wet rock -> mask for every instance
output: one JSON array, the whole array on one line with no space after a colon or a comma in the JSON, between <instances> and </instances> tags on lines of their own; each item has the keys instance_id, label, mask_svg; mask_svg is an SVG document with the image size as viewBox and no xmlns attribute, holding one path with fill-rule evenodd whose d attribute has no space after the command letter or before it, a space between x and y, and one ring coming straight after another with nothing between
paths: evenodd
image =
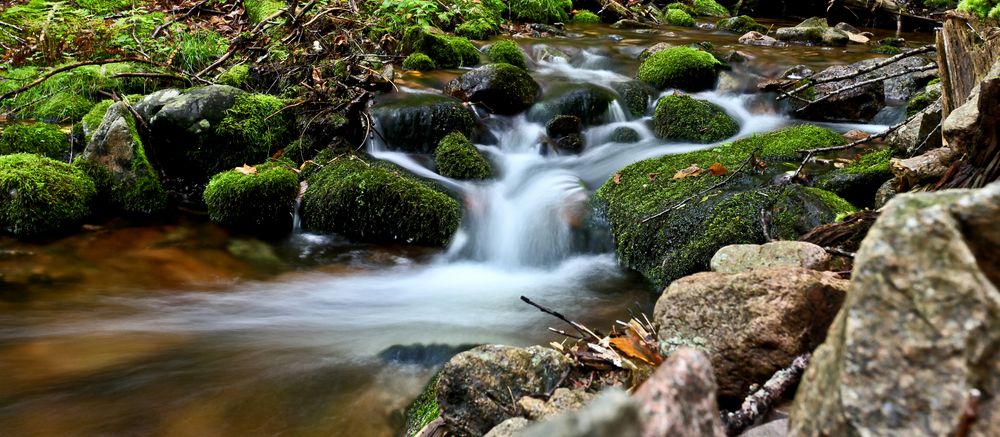
<instances>
[{"instance_id":1,"label":"wet rock","mask_svg":"<svg viewBox=\"0 0 1000 437\"><path fill-rule=\"evenodd\" d=\"M716 23L718 29L727 31L743 35L749 32L755 32L763 34L766 34L768 28L759 24L752 18L746 15L741 15L739 16L733 17L721 20Z\"/></svg>"},{"instance_id":2,"label":"wet rock","mask_svg":"<svg viewBox=\"0 0 1000 437\"><path fill-rule=\"evenodd\" d=\"M751 31L742 35L738 40L739 44L762 46L774 46L782 43L774 38L756 31Z\"/></svg>"},{"instance_id":3,"label":"wet rock","mask_svg":"<svg viewBox=\"0 0 1000 437\"><path fill-rule=\"evenodd\" d=\"M436 343L426 344L394 345L387 348L378 353L379 359L386 363L400 365L415 365L426 368L433 368L446 362L455 355L475 347L475 345L468 344L458 345L453 345Z\"/></svg>"},{"instance_id":4,"label":"wet rock","mask_svg":"<svg viewBox=\"0 0 1000 437\"><path fill-rule=\"evenodd\" d=\"M814 45L837 46L845 46L850 40L848 34L840 29L829 27L825 18L814 17L804 21L798 25L794 27L779 28L776 32L776 38L781 41Z\"/></svg>"},{"instance_id":5,"label":"wet rock","mask_svg":"<svg viewBox=\"0 0 1000 437\"><path fill-rule=\"evenodd\" d=\"M468 138L474 138L479 131L479 125L473 113L462 105L461 101L454 98L430 94L412 94L397 97L377 104L369 109L381 137L386 140L389 149L415 153L431 153L447 134L456 131L460 132Z\"/></svg>"},{"instance_id":6,"label":"wet rock","mask_svg":"<svg viewBox=\"0 0 1000 437\"><path fill-rule=\"evenodd\" d=\"M641 63L637 76L638 80L658 89L674 88L690 92L700 91L711 88L715 85L719 69L722 64L711 54L705 51L687 47L673 47L652 54Z\"/></svg>"},{"instance_id":7,"label":"wet rock","mask_svg":"<svg viewBox=\"0 0 1000 437\"><path fill-rule=\"evenodd\" d=\"M579 118L584 125L591 125L602 122L610 103L615 100L614 92L606 88L591 84L559 84L548 92L542 100L534 105L527 113L527 118L532 121L547 123L550 120L559 115L571 115Z\"/></svg>"},{"instance_id":8,"label":"wet rock","mask_svg":"<svg viewBox=\"0 0 1000 437\"><path fill-rule=\"evenodd\" d=\"M641 419L644 425L643 436L677 436L682 437L725 436L720 420L719 409L715 394L717 389L711 362L703 353L691 348L680 348L670 354L651 377L639 387L634 396L639 405Z\"/></svg>"},{"instance_id":9,"label":"wet rock","mask_svg":"<svg viewBox=\"0 0 1000 437\"><path fill-rule=\"evenodd\" d=\"M739 132L740 128L739 123L721 107L708 101L698 100L686 95L672 95L664 97L657 103L652 123L654 132L658 138L671 140L686 141L697 143L712 143L728 138Z\"/></svg>"},{"instance_id":10,"label":"wet rock","mask_svg":"<svg viewBox=\"0 0 1000 437\"><path fill-rule=\"evenodd\" d=\"M940 128L942 116L942 105L940 100L937 100L928 107L923 109L911 120L891 134L887 139L888 143L909 155L922 150L931 150L942 146L942 138Z\"/></svg>"},{"instance_id":11,"label":"wet rock","mask_svg":"<svg viewBox=\"0 0 1000 437\"><path fill-rule=\"evenodd\" d=\"M889 202L857 252L850 293L825 342L815 352L796 395L791 415L791 435L954 435L967 422L966 435L1000 435L1000 403L987 397L979 402L975 421L963 417L970 405L973 388L986 395L1000 391L1000 295L997 286L1000 281L1000 230L995 219L1000 212L1000 183L994 183L978 190L955 190L916 194L901 194Z\"/></svg>"},{"instance_id":12,"label":"wet rock","mask_svg":"<svg viewBox=\"0 0 1000 437\"><path fill-rule=\"evenodd\" d=\"M647 29L653 27L653 25L641 22L636 20L626 19L619 20L610 26L613 28L618 29Z\"/></svg>"},{"instance_id":13,"label":"wet rock","mask_svg":"<svg viewBox=\"0 0 1000 437\"><path fill-rule=\"evenodd\" d=\"M571 134L553 140L553 146L555 151L560 154L578 154L582 152L585 147L583 136L580 134Z\"/></svg>"},{"instance_id":14,"label":"wet rock","mask_svg":"<svg viewBox=\"0 0 1000 437\"><path fill-rule=\"evenodd\" d=\"M609 138L609 141L620 143L635 143L641 140L641 137L639 133L633 129L628 127L623 126L615 129L611 134Z\"/></svg>"},{"instance_id":15,"label":"wet rock","mask_svg":"<svg viewBox=\"0 0 1000 437\"><path fill-rule=\"evenodd\" d=\"M780 76L785 79L796 80L802 79L814 75L815 73L812 69L802 64L791 67L783 72Z\"/></svg>"},{"instance_id":16,"label":"wet rock","mask_svg":"<svg viewBox=\"0 0 1000 437\"><path fill-rule=\"evenodd\" d=\"M875 195L875 199L873 207L875 209L879 209L883 207L893 198L898 194L894 186L894 181L888 180L880 186Z\"/></svg>"},{"instance_id":17,"label":"wet rock","mask_svg":"<svg viewBox=\"0 0 1000 437\"><path fill-rule=\"evenodd\" d=\"M733 274L709 272L695 274L673 281L657 302L654 313L662 348L673 338L704 339L719 387L720 401L733 403L742 401L753 384L762 384L776 372L790 365L796 356L811 350L821 343L830 324L840 307L849 284L832 273L791 267L780 267Z\"/></svg>"},{"instance_id":18,"label":"wet rock","mask_svg":"<svg viewBox=\"0 0 1000 437\"><path fill-rule=\"evenodd\" d=\"M846 166L822 175L816 179L816 186L835 193L857 206L862 207L871 207L874 202L874 194L882 183L892 178L890 164L894 151L891 147L881 149L867 150Z\"/></svg>"},{"instance_id":19,"label":"wet rock","mask_svg":"<svg viewBox=\"0 0 1000 437\"><path fill-rule=\"evenodd\" d=\"M551 392L569 369L570 361L563 354L551 349L535 346L526 349L499 345L484 345L459 354L446 363L437 385L437 397L441 410L441 415L451 428L466 434L482 435L498 424L513 416L515 411L514 400L529 394Z\"/></svg>"},{"instance_id":20,"label":"wet rock","mask_svg":"<svg viewBox=\"0 0 1000 437\"><path fill-rule=\"evenodd\" d=\"M587 392L581 389L572 390L565 388L557 388L547 401L536 398L527 396L521 398L517 404L520 409L527 418L534 421L539 421L558 414L568 412L579 410L583 405L594 398L595 394Z\"/></svg>"},{"instance_id":21,"label":"wet rock","mask_svg":"<svg viewBox=\"0 0 1000 437\"><path fill-rule=\"evenodd\" d=\"M660 42L653 45L643 50L640 54L638 59L642 62L652 55L656 53L676 46L672 44L664 42Z\"/></svg>"},{"instance_id":22,"label":"wet rock","mask_svg":"<svg viewBox=\"0 0 1000 437\"><path fill-rule=\"evenodd\" d=\"M719 74L719 81L716 87L717 92L729 94L749 94L757 92L757 80L751 76L735 73L731 71L724 71Z\"/></svg>"},{"instance_id":23,"label":"wet rock","mask_svg":"<svg viewBox=\"0 0 1000 437\"><path fill-rule=\"evenodd\" d=\"M512 418L505 420L485 434L484 437L517 437L521 435L524 430L530 426L532 422L522 417L512 417Z\"/></svg>"},{"instance_id":24,"label":"wet rock","mask_svg":"<svg viewBox=\"0 0 1000 437\"><path fill-rule=\"evenodd\" d=\"M535 59L540 62L554 62L557 58L567 62L571 59L570 55L566 53L561 49L546 45L537 45L532 48L534 60Z\"/></svg>"},{"instance_id":25,"label":"wet rock","mask_svg":"<svg viewBox=\"0 0 1000 437\"><path fill-rule=\"evenodd\" d=\"M641 117L645 114L651 99L655 94L655 89L641 82L636 80L625 82L615 82L610 85L619 95L630 113L634 117Z\"/></svg>"},{"instance_id":26,"label":"wet rock","mask_svg":"<svg viewBox=\"0 0 1000 437\"><path fill-rule=\"evenodd\" d=\"M624 437L637 437L642 436L641 418L637 403L620 389L610 389L604 391L589 404L581 410L556 416L544 422L531 426L523 432L522 437L605 437L609 436Z\"/></svg>"},{"instance_id":27,"label":"wet rock","mask_svg":"<svg viewBox=\"0 0 1000 437\"><path fill-rule=\"evenodd\" d=\"M760 269L780 267L797 267L820 271L828 270L832 257L823 248L811 243L796 241L778 241L759 245L742 244L726 246L720 249L712 258L710 263L712 272L725 273L737 273Z\"/></svg>"},{"instance_id":28,"label":"wet rock","mask_svg":"<svg viewBox=\"0 0 1000 437\"><path fill-rule=\"evenodd\" d=\"M582 123L579 117L568 115L560 115L551 119L546 125L546 132L551 138L556 138L572 134L578 134L582 132Z\"/></svg>"}]
</instances>

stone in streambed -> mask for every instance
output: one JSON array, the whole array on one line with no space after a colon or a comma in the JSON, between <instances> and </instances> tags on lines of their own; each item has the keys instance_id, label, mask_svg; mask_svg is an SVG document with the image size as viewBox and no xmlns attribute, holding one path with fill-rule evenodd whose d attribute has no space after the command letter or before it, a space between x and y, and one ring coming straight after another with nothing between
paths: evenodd
<instances>
[{"instance_id":1,"label":"stone in streambed","mask_svg":"<svg viewBox=\"0 0 1000 437\"><path fill-rule=\"evenodd\" d=\"M657 103L653 119L653 130L657 137L662 139L700 143L710 143L719 141L732 136L739 132L739 123L721 107L708 101L698 100L686 95L671 95L663 98Z\"/></svg>"},{"instance_id":2,"label":"stone in streambed","mask_svg":"<svg viewBox=\"0 0 1000 437\"><path fill-rule=\"evenodd\" d=\"M430 94L406 94L388 97L369 109L381 138L385 140L389 149L413 153L431 153L445 136L452 132L460 132L468 138L475 138L480 131L480 126L474 114L458 100L450 97Z\"/></svg>"},{"instance_id":3,"label":"stone in streambed","mask_svg":"<svg viewBox=\"0 0 1000 437\"><path fill-rule=\"evenodd\" d=\"M68 164L34 154L18 153L0 156L0 231L19 237L26 237L63 232L81 224L91 213L93 200L96 192L94 183L83 171Z\"/></svg>"},{"instance_id":4,"label":"stone in streambed","mask_svg":"<svg viewBox=\"0 0 1000 437\"><path fill-rule=\"evenodd\" d=\"M738 273L761 269L780 267L796 267L822 271L830 267L832 256L821 247L811 243L796 241L777 241L759 245L742 244L725 246L714 254L710 263L712 272L725 273Z\"/></svg>"},{"instance_id":5,"label":"stone in streambed","mask_svg":"<svg viewBox=\"0 0 1000 437\"><path fill-rule=\"evenodd\" d=\"M540 87L524 69L505 63L496 63L476 68L453 80L446 85L444 92L464 101L479 104L494 113L504 115L513 115L528 109L540 95Z\"/></svg>"},{"instance_id":6,"label":"stone in streambed","mask_svg":"<svg viewBox=\"0 0 1000 437\"><path fill-rule=\"evenodd\" d=\"M242 171L238 169L225 171L212 177L204 191L203 197L211 220L231 229L264 237L279 237L291 233L296 199L299 192L299 177L292 170L277 163L267 163L256 166L253 172Z\"/></svg>"},{"instance_id":7,"label":"stone in streambed","mask_svg":"<svg viewBox=\"0 0 1000 437\"><path fill-rule=\"evenodd\" d=\"M435 160L439 174L446 177L465 180L481 180L490 178L493 172L490 163L465 136L458 132L453 132L442 139L435 151Z\"/></svg>"},{"instance_id":8,"label":"stone in streambed","mask_svg":"<svg viewBox=\"0 0 1000 437\"><path fill-rule=\"evenodd\" d=\"M692 92L705 90L714 86L721 63L714 56L707 52L687 47L672 47L652 54L644 60L640 67L637 78L641 81L659 89L674 88Z\"/></svg>"},{"instance_id":9,"label":"stone in streambed","mask_svg":"<svg viewBox=\"0 0 1000 437\"><path fill-rule=\"evenodd\" d=\"M717 387L712 364L704 353L692 348L682 347L672 352L650 377L636 391L634 397L639 406L644 436L676 436L683 437L724 436L719 414L719 408L716 396Z\"/></svg>"},{"instance_id":10,"label":"stone in streambed","mask_svg":"<svg viewBox=\"0 0 1000 437\"><path fill-rule=\"evenodd\" d=\"M774 38L756 31L751 31L742 35L738 40L739 44L762 46L773 46L781 44L781 42Z\"/></svg>"},{"instance_id":11,"label":"stone in streambed","mask_svg":"<svg viewBox=\"0 0 1000 437\"><path fill-rule=\"evenodd\" d=\"M752 18L746 15L738 16L720 20L716 23L717 28L723 30L743 35L748 32L752 32L766 33L768 29L764 26L759 24Z\"/></svg>"},{"instance_id":12,"label":"stone in streambed","mask_svg":"<svg viewBox=\"0 0 1000 437\"><path fill-rule=\"evenodd\" d=\"M570 84L566 83L555 86L547 92L543 99L530 108L527 114L528 120L536 122L546 123L559 115L566 115L578 117L584 125L590 126L602 122L610 104L614 101L616 97L614 92L606 88L592 84Z\"/></svg>"},{"instance_id":13,"label":"stone in streambed","mask_svg":"<svg viewBox=\"0 0 1000 437\"><path fill-rule=\"evenodd\" d=\"M874 195L880 186L886 181L892 179L892 174L890 170L890 161L895 151L892 147L878 150L870 150L865 152L856 160L843 168L832 171L817 178L816 183L817 187L833 192L859 207L871 207L874 203Z\"/></svg>"}]
</instances>

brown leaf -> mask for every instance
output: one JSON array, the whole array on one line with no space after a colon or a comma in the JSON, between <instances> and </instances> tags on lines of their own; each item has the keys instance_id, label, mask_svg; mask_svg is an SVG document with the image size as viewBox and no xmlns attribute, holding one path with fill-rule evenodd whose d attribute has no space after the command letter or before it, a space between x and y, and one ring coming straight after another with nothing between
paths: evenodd
<instances>
[{"instance_id":1,"label":"brown leaf","mask_svg":"<svg viewBox=\"0 0 1000 437\"><path fill-rule=\"evenodd\" d=\"M619 185L621 182L621 173L615 173L613 177L613 182L615 185Z\"/></svg>"},{"instance_id":2,"label":"brown leaf","mask_svg":"<svg viewBox=\"0 0 1000 437\"><path fill-rule=\"evenodd\" d=\"M709 168L709 170L712 176L721 176L726 174L730 171L722 164L718 162L714 162Z\"/></svg>"},{"instance_id":3,"label":"brown leaf","mask_svg":"<svg viewBox=\"0 0 1000 437\"><path fill-rule=\"evenodd\" d=\"M659 172L652 172L654 173L649 173L647 176L649 181L651 182L655 180L660 174Z\"/></svg>"},{"instance_id":4,"label":"brown leaf","mask_svg":"<svg viewBox=\"0 0 1000 437\"><path fill-rule=\"evenodd\" d=\"M683 179L687 177L696 177L700 176L703 171L697 164L692 164L692 165L684 169L679 170L673 177L672 179Z\"/></svg>"},{"instance_id":5,"label":"brown leaf","mask_svg":"<svg viewBox=\"0 0 1000 437\"><path fill-rule=\"evenodd\" d=\"M626 330L625 336L613 338L609 339L612 347L628 357L637 359L651 365L658 365L662 360L658 352L648 344L641 339L630 330Z\"/></svg>"},{"instance_id":6,"label":"brown leaf","mask_svg":"<svg viewBox=\"0 0 1000 437\"><path fill-rule=\"evenodd\" d=\"M244 165L240 167L236 167L235 170L245 175L257 174L257 170L256 167L244 164Z\"/></svg>"}]
</instances>

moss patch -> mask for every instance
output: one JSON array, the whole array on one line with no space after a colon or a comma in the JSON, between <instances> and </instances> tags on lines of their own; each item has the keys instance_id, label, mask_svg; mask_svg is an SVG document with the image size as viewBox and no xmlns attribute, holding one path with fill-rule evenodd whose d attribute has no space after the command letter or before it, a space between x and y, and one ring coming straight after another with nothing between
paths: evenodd
<instances>
[{"instance_id":1,"label":"moss patch","mask_svg":"<svg viewBox=\"0 0 1000 437\"><path fill-rule=\"evenodd\" d=\"M662 15L662 20L670 25L686 27L693 27L695 24L695 20L686 12L680 9L666 9Z\"/></svg>"},{"instance_id":2,"label":"moss patch","mask_svg":"<svg viewBox=\"0 0 1000 437\"><path fill-rule=\"evenodd\" d=\"M487 54L491 61L495 63L506 63L520 68L526 70L527 68L525 57L518 45L513 40L500 40L491 45L487 52Z\"/></svg>"},{"instance_id":3,"label":"moss patch","mask_svg":"<svg viewBox=\"0 0 1000 437\"><path fill-rule=\"evenodd\" d=\"M217 173L230 167L251 162L259 162L267 158L284 145L291 133L294 121L288 111L282 111L285 105L285 100L266 94L242 94L237 97L233 106L226 111L226 116L218 125L215 134L224 141L219 144L206 146L199 149L198 158L211 174Z\"/></svg>"},{"instance_id":4,"label":"moss patch","mask_svg":"<svg viewBox=\"0 0 1000 437\"><path fill-rule=\"evenodd\" d=\"M435 152L435 158L439 174L449 178L469 180L479 180L491 178L492 172L490 163L482 156L471 142L461 132L453 132L444 137L439 144Z\"/></svg>"},{"instance_id":5,"label":"moss patch","mask_svg":"<svg viewBox=\"0 0 1000 437\"><path fill-rule=\"evenodd\" d=\"M409 437L416 436L421 429L440 416L440 409L437 399L437 392L436 387L441 372L437 372L431 379L425 387L422 392L406 409L404 415L405 419L404 432L404 436Z\"/></svg>"},{"instance_id":6,"label":"moss patch","mask_svg":"<svg viewBox=\"0 0 1000 437\"><path fill-rule=\"evenodd\" d=\"M232 86L238 88L242 88L246 82L249 75L249 66L245 64L240 64L230 68L219 76L216 82L219 84Z\"/></svg>"},{"instance_id":7,"label":"moss patch","mask_svg":"<svg viewBox=\"0 0 1000 437\"><path fill-rule=\"evenodd\" d=\"M419 53L413 53L407 56L403 61L402 66L405 70L422 71L430 71L436 69L436 65L432 59L425 54L417 52Z\"/></svg>"},{"instance_id":8,"label":"moss patch","mask_svg":"<svg viewBox=\"0 0 1000 437\"><path fill-rule=\"evenodd\" d=\"M685 95L673 95L662 98L657 104L653 120L654 132L660 139L665 139L705 143L717 142L734 135L739 132L740 127L737 121L727 114L722 107L706 101L697 100Z\"/></svg>"},{"instance_id":9,"label":"moss patch","mask_svg":"<svg viewBox=\"0 0 1000 437\"><path fill-rule=\"evenodd\" d=\"M6 155L18 153L32 153L56 159L60 159L69 152L69 142L66 134L56 125L38 122L40 123L17 123L4 126L0 136L0 155Z\"/></svg>"},{"instance_id":10,"label":"moss patch","mask_svg":"<svg viewBox=\"0 0 1000 437\"><path fill-rule=\"evenodd\" d=\"M855 162L841 169L835 170L819 177L816 183L817 187L833 192L854 204L861 207L874 207L876 191L885 181L890 180L893 176L890 170L890 161L895 151L892 147L866 152Z\"/></svg>"},{"instance_id":11,"label":"moss patch","mask_svg":"<svg viewBox=\"0 0 1000 437\"><path fill-rule=\"evenodd\" d=\"M695 15L723 18L729 17L730 15L728 10L714 0L692 0L691 5Z\"/></svg>"},{"instance_id":12,"label":"moss patch","mask_svg":"<svg viewBox=\"0 0 1000 437\"><path fill-rule=\"evenodd\" d=\"M901 49L897 47L888 45L880 45L872 49L872 53L887 55L894 55L902 53Z\"/></svg>"},{"instance_id":13,"label":"moss patch","mask_svg":"<svg viewBox=\"0 0 1000 437\"><path fill-rule=\"evenodd\" d=\"M257 172L248 174L233 169L213 176L206 187L203 196L211 220L233 229L258 235L271 236L282 236L291 231L295 200L299 189L298 176L289 169L277 164L264 164L256 167Z\"/></svg>"},{"instance_id":14,"label":"moss patch","mask_svg":"<svg viewBox=\"0 0 1000 437\"><path fill-rule=\"evenodd\" d=\"M469 40L463 37L452 36L445 34L438 29L414 27L408 30L404 38L404 43L409 46L412 52L421 52L430 57L438 68L453 68L478 65L480 59L478 50Z\"/></svg>"},{"instance_id":15,"label":"moss patch","mask_svg":"<svg viewBox=\"0 0 1000 437\"><path fill-rule=\"evenodd\" d=\"M464 22L456 27L454 31L455 35L471 39L480 40L485 40L494 35L497 35L500 31L498 20L482 18L476 18L472 20Z\"/></svg>"},{"instance_id":16,"label":"moss patch","mask_svg":"<svg viewBox=\"0 0 1000 437\"><path fill-rule=\"evenodd\" d=\"M91 201L95 193L94 183L81 171L67 164L34 154L19 153L10 155L0 156L0 227L6 232L19 236L30 236L67 230L80 224L91 212Z\"/></svg>"},{"instance_id":17,"label":"moss patch","mask_svg":"<svg viewBox=\"0 0 1000 437\"><path fill-rule=\"evenodd\" d=\"M719 20L716 24L719 29L739 34L741 35L751 31L766 33L768 29L767 27L759 24L752 18L746 15L741 15L735 17Z\"/></svg>"},{"instance_id":18,"label":"moss patch","mask_svg":"<svg viewBox=\"0 0 1000 437\"><path fill-rule=\"evenodd\" d=\"M717 78L717 70L721 63L713 56L706 52L686 47L673 47L652 54L641 64L637 78L641 81L660 89L669 88L675 88L690 91L699 91L713 87Z\"/></svg>"},{"instance_id":19,"label":"moss patch","mask_svg":"<svg viewBox=\"0 0 1000 437\"><path fill-rule=\"evenodd\" d=\"M550 24L558 22L566 22L569 18L569 12L573 7L572 0L510 0L510 4L511 18L517 21Z\"/></svg>"},{"instance_id":20,"label":"moss patch","mask_svg":"<svg viewBox=\"0 0 1000 437\"><path fill-rule=\"evenodd\" d=\"M587 10L577 11L573 18L573 23L580 24L599 24L601 21L600 17L596 14Z\"/></svg>"}]
</instances>

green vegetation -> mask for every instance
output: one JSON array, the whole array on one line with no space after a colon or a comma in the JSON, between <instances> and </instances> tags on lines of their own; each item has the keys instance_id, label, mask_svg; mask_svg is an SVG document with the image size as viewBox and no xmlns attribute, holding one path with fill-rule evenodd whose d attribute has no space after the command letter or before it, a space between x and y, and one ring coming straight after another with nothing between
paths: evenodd
<instances>
[{"instance_id":1,"label":"green vegetation","mask_svg":"<svg viewBox=\"0 0 1000 437\"><path fill-rule=\"evenodd\" d=\"M259 23L268 17L285 7L285 3L281 1L271 0L243 0L243 4L245 8L248 17L251 23L255 24Z\"/></svg>"},{"instance_id":2,"label":"green vegetation","mask_svg":"<svg viewBox=\"0 0 1000 437\"><path fill-rule=\"evenodd\" d=\"M211 220L229 228L258 235L269 236L281 236L291 231L295 202L299 187L299 178L293 171L278 164L271 163L256 166L255 172L246 172L234 169L220 173L212 177L205 189L203 197Z\"/></svg>"},{"instance_id":3,"label":"green vegetation","mask_svg":"<svg viewBox=\"0 0 1000 437\"><path fill-rule=\"evenodd\" d=\"M662 13L662 18L666 23L677 26L688 27L693 27L695 24L695 20L687 13L679 9L667 9Z\"/></svg>"},{"instance_id":4,"label":"green vegetation","mask_svg":"<svg viewBox=\"0 0 1000 437\"><path fill-rule=\"evenodd\" d=\"M407 70L424 71L436 70L436 65L432 59L423 53L412 53L403 60L402 67Z\"/></svg>"},{"instance_id":5,"label":"green vegetation","mask_svg":"<svg viewBox=\"0 0 1000 437\"><path fill-rule=\"evenodd\" d=\"M762 33L767 33L768 28L759 24L752 18L746 15L742 15L720 20L716 23L718 28L724 30L742 35L751 31L756 31Z\"/></svg>"},{"instance_id":6,"label":"green vegetation","mask_svg":"<svg viewBox=\"0 0 1000 437\"><path fill-rule=\"evenodd\" d=\"M514 41L505 39L506 40L500 40L492 44L488 50L487 54L491 61L495 63L505 63L527 70L527 64L524 55L519 47Z\"/></svg>"},{"instance_id":7,"label":"green vegetation","mask_svg":"<svg viewBox=\"0 0 1000 437\"><path fill-rule=\"evenodd\" d=\"M573 18L573 23L580 24L597 24L601 23L600 17L596 14L590 11L586 10L581 10L576 13Z\"/></svg>"},{"instance_id":8,"label":"green vegetation","mask_svg":"<svg viewBox=\"0 0 1000 437\"><path fill-rule=\"evenodd\" d=\"M412 52L424 53L431 59L438 68L455 68L465 66L473 66L478 64L480 60L479 51L469 40L463 37L450 36L432 28L425 28L413 27L407 33L403 41L409 45Z\"/></svg>"},{"instance_id":9,"label":"green vegetation","mask_svg":"<svg viewBox=\"0 0 1000 437\"><path fill-rule=\"evenodd\" d=\"M76 4L97 14L108 14L115 12L131 9L135 4L140 3L134 0L75 0Z\"/></svg>"},{"instance_id":10,"label":"green vegetation","mask_svg":"<svg viewBox=\"0 0 1000 437\"><path fill-rule=\"evenodd\" d=\"M722 63L709 53L691 48L685 47L673 47L655 53L647 58L641 65L637 76L639 80L660 89L669 88L675 88L687 91L699 91L713 87L717 77L717 70Z\"/></svg>"},{"instance_id":11,"label":"green vegetation","mask_svg":"<svg viewBox=\"0 0 1000 437\"><path fill-rule=\"evenodd\" d=\"M219 84L232 86L238 88L243 88L249 76L249 66L245 64L239 64L230 68L220 75L216 81Z\"/></svg>"},{"instance_id":12,"label":"green vegetation","mask_svg":"<svg viewBox=\"0 0 1000 437\"><path fill-rule=\"evenodd\" d=\"M657 103L653 120L654 131L658 138L703 143L710 143L719 141L732 136L739 132L739 123L725 112L723 108L710 102L698 100L686 95L671 95L663 98Z\"/></svg>"},{"instance_id":13,"label":"green vegetation","mask_svg":"<svg viewBox=\"0 0 1000 437\"><path fill-rule=\"evenodd\" d=\"M479 180L491 178L492 174L490 163L479 152L471 142L461 132L452 132L442 139L435 151L435 156L438 172L443 176L455 179L470 180Z\"/></svg>"},{"instance_id":14,"label":"green vegetation","mask_svg":"<svg viewBox=\"0 0 1000 437\"><path fill-rule=\"evenodd\" d=\"M559 22L567 22L569 19L569 12L573 7L572 0L510 0L510 4L511 18L518 21L548 24Z\"/></svg>"},{"instance_id":15,"label":"green vegetation","mask_svg":"<svg viewBox=\"0 0 1000 437\"><path fill-rule=\"evenodd\" d=\"M218 137L224 140L221 144L203 148L199 153L199 160L213 174L226 169L236 163L258 162L270 156L275 151L282 147L292 132L294 121L288 111L284 111L285 103L282 99L266 94L242 94L237 97L233 106L226 111L226 116L219 124L215 132Z\"/></svg>"},{"instance_id":16,"label":"green vegetation","mask_svg":"<svg viewBox=\"0 0 1000 437\"><path fill-rule=\"evenodd\" d=\"M196 32L185 34L181 40L180 50L177 56L178 65L186 71L193 73L199 72L211 64L228 51L228 41L218 33L210 30L201 30Z\"/></svg>"},{"instance_id":17,"label":"green vegetation","mask_svg":"<svg viewBox=\"0 0 1000 437\"><path fill-rule=\"evenodd\" d=\"M62 132L60 126L39 122L37 123L19 123L3 126L0 135L0 155L6 155L18 153L31 153L56 159L60 159L69 152L69 144L66 133Z\"/></svg>"},{"instance_id":18,"label":"green vegetation","mask_svg":"<svg viewBox=\"0 0 1000 437\"><path fill-rule=\"evenodd\" d=\"M459 36L477 40L485 40L494 35L498 34L500 29L497 21L479 18L473 20L464 22L455 28L454 33Z\"/></svg>"},{"instance_id":19,"label":"green vegetation","mask_svg":"<svg viewBox=\"0 0 1000 437\"><path fill-rule=\"evenodd\" d=\"M633 129L628 127L623 126L615 129L612 133L609 139L613 142L624 143L633 143L637 142L641 140L639 133Z\"/></svg>"},{"instance_id":20,"label":"green vegetation","mask_svg":"<svg viewBox=\"0 0 1000 437\"><path fill-rule=\"evenodd\" d=\"M437 399L437 382L440 376L440 371L432 377L421 393L406 409L404 415L405 419L404 432L404 436L409 437L417 436L419 431L440 416L440 409Z\"/></svg>"},{"instance_id":21,"label":"green vegetation","mask_svg":"<svg viewBox=\"0 0 1000 437\"><path fill-rule=\"evenodd\" d=\"M958 4L957 10L971 13L981 18L987 18L1000 19L1000 0L961 0Z\"/></svg>"},{"instance_id":22,"label":"green vegetation","mask_svg":"<svg viewBox=\"0 0 1000 437\"><path fill-rule=\"evenodd\" d=\"M730 15L728 10L714 0L692 0L691 5L695 15L723 18L729 17Z\"/></svg>"},{"instance_id":23,"label":"green vegetation","mask_svg":"<svg viewBox=\"0 0 1000 437\"><path fill-rule=\"evenodd\" d=\"M380 20L373 28L373 38L378 39L384 35L401 35L404 30L414 26L419 28L434 27L448 31L453 31L456 35L468 38L483 40L499 33L500 26L504 21L501 15L507 10L507 4L502 0L456 0L445 2L430 0L383 0L374 15Z\"/></svg>"},{"instance_id":24,"label":"green vegetation","mask_svg":"<svg viewBox=\"0 0 1000 437\"><path fill-rule=\"evenodd\" d=\"M460 221L460 208L457 201L397 169L379 164L370 164L353 155L345 155L325 163L325 167L308 178L309 188L303 196L301 213L304 229L319 232L335 232L357 241L375 243L399 243L436 246L444 246L457 229Z\"/></svg>"},{"instance_id":25,"label":"green vegetation","mask_svg":"<svg viewBox=\"0 0 1000 437\"><path fill-rule=\"evenodd\" d=\"M690 15L694 15L695 13L694 9L690 6L684 3L678 2L668 3L663 9L665 10L670 9L676 9L681 10Z\"/></svg>"},{"instance_id":26,"label":"green vegetation","mask_svg":"<svg viewBox=\"0 0 1000 437\"><path fill-rule=\"evenodd\" d=\"M887 55L894 55L902 53L901 49L897 47L889 45L880 45L872 49L872 53Z\"/></svg>"},{"instance_id":27,"label":"green vegetation","mask_svg":"<svg viewBox=\"0 0 1000 437\"><path fill-rule=\"evenodd\" d=\"M95 193L94 183L82 171L64 163L33 154L20 153L11 155L0 156L0 229L15 235L24 237L57 232L67 230L81 223L91 212L90 203Z\"/></svg>"},{"instance_id":28,"label":"green vegetation","mask_svg":"<svg viewBox=\"0 0 1000 437\"><path fill-rule=\"evenodd\" d=\"M628 82L621 82L613 83L612 86L615 90L623 99L630 113L635 117L639 117L644 116L650 101L650 97L655 93L648 85L638 81L630 81Z\"/></svg>"}]
</instances>

